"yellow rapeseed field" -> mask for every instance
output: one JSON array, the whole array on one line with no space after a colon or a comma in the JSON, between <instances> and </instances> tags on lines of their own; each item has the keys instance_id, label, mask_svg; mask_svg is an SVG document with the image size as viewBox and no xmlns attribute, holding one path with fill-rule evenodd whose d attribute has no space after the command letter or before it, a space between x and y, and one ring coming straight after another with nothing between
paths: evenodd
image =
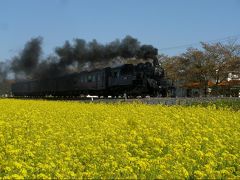
<instances>
[{"instance_id":1,"label":"yellow rapeseed field","mask_svg":"<svg viewBox=\"0 0 240 180\"><path fill-rule=\"evenodd\" d=\"M37 178L41 179L52 178L125 178L133 179L176 178L240 178L240 111L233 111L229 109L218 109L213 106L207 107L191 107L152 105L146 105L137 103L129 104L96 104L90 103L24 100L11 100L1 99L0 104L0 178L6 179Z\"/></svg>"}]
</instances>

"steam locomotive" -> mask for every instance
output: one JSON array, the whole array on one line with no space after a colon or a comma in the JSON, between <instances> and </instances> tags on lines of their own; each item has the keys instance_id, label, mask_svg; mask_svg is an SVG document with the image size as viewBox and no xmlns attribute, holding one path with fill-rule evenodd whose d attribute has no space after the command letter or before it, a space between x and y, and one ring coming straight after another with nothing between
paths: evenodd
<instances>
[{"instance_id":1,"label":"steam locomotive","mask_svg":"<svg viewBox=\"0 0 240 180\"><path fill-rule=\"evenodd\" d=\"M89 95L104 96L102 97L112 96L112 97L125 95L133 97L140 96L166 96L167 90L167 83L164 77L164 70L159 64L147 62L145 63L140 63L136 65L130 64L125 64L117 67L111 68L109 67L101 69L97 69L92 71L85 71L77 73L70 74L58 77L26 81L18 82L12 84L12 92L13 96L40 97L50 96L59 97L76 97Z\"/></svg>"}]
</instances>

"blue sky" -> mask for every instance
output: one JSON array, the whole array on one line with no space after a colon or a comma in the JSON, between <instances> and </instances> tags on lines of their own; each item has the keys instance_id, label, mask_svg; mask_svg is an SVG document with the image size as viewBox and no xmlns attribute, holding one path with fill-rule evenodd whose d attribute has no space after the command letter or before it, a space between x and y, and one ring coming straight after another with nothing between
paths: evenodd
<instances>
[{"instance_id":1,"label":"blue sky","mask_svg":"<svg viewBox=\"0 0 240 180\"><path fill-rule=\"evenodd\" d=\"M114 40L117 38L123 39L126 35L130 35L138 39L143 44L151 44L159 49L159 53L164 53L168 55L175 55L184 52L184 48L163 49L165 48L183 45L224 38L230 36L240 35L240 0L142 0L0 0L0 61L9 59L15 55L23 48L25 43L33 37L41 36L44 38L43 47L45 55L52 53L55 47L63 44L65 40L71 40L74 38L81 38L88 41L95 39L103 44Z\"/></svg>"}]
</instances>

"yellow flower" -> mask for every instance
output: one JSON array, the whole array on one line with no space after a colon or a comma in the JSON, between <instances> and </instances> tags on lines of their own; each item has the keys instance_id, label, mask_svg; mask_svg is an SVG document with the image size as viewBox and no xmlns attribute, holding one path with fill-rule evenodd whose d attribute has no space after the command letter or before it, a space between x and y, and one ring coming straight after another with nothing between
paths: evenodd
<instances>
[{"instance_id":1,"label":"yellow flower","mask_svg":"<svg viewBox=\"0 0 240 180\"><path fill-rule=\"evenodd\" d=\"M138 103L119 103L113 104L97 103L61 102L53 101L0 99L0 170L0 179L81 179L85 178L102 179L175 179L192 178L201 179L205 178L230 179L239 178L239 168L240 160L239 146L240 136L239 132L240 126L240 111L233 111L229 109L219 109L215 107L192 107L153 105L149 105Z\"/></svg>"}]
</instances>

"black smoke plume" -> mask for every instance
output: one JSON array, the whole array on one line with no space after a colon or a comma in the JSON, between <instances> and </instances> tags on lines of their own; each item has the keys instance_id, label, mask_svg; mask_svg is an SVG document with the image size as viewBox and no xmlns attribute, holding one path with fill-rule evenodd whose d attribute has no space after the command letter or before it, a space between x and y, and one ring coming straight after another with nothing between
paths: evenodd
<instances>
[{"instance_id":1,"label":"black smoke plume","mask_svg":"<svg viewBox=\"0 0 240 180\"><path fill-rule=\"evenodd\" d=\"M10 86L8 78L9 72L9 67L10 67L8 63L9 62L0 62L0 95L7 94L8 94L10 90Z\"/></svg>"},{"instance_id":2,"label":"black smoke plume","mask_svg":"<svg viewBox=\"0 0 240 180\"><path fill-rule=\"evenodd\" d=\"M7 70L7 64L4 62L0 62L0 83L2 83L6 80L7 74L8 73Z\"/></svg>"},{"instance_id":3,"label":"black smoke plume","mask_svg":"<svg viewBox=\"0 0 240 180\"><path fill-rule=\"evenodd\" d=\"M85 70L91 70L97 68L102 68L110 65L123 63L130 58L134 58L136 62L140 59L145 60L150 59L154 59L158 53L157 49L150 45L142 45L137 39L130 36L126 36L123 40L116 39L116 40L106 44L102 44L95 40L88 42L82 39L74 39L72 43L67 41L61 46L55 48L55 54L51 56L44 60L40 60L41 56L42 48L41 49L42 42L42 38L34 38L26 43L25 47L21 53L12 60L12 69L17 76L23 75L26 77L35 78L33 79L42 78L49 78L66 74L66 73L77 72Z\"/></svg>"},{"instance_id":4,"label":"black smoke plume","mask_svg":"<svg viewBox=\"0 0 240 180\"><path fill-rule=\"evenodd\" d=\"M37 68L41 57L42 51L41 44L42 46L42 38L40 37L39 37L31 39L29 42L27 42L23 50L18 55L14 57L11 64L11 68L12 70L15 74L16 79L23 78L31 78Z\"/></svg>"}]
</instances>

